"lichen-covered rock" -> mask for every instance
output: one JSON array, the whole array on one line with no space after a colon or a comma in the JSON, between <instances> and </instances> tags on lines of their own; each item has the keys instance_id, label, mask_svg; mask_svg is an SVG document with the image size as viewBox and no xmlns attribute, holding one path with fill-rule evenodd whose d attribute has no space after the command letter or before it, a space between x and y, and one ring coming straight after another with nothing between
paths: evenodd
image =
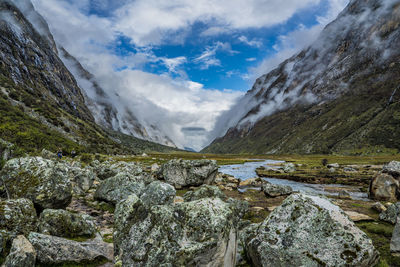
<instances>
[{"instance_id":1,"label":"lichen-covered rock","mask_svg":"<svg viewBox=\"0 0 400 267\"><path fill-rule=\"evenodd\" d=\"M121 161L117 162L112 162L106 161L101 163L93 164L94 170L97 175L99 179L104 180L108 178L112 177L118 174L123 173L126 175L133 176L138 176L142 174L143 170L140 165L137 164L133 162L125 162ZM148 183L149 183L153 180L148 176L145 176L143 182Z\"/></svg>"},{"instance_id":2,"label":"lichen-covered rock","mask_svg":"<svg viewBox=\"0 0 400 267\"><path fill-rule=\"evenodd\" d=\"M286 173L291 173L296 171L296 168L294 164L292 163L285 163L283 167L283 171Z\"/></svg>"},{"instance_id":3,"label":"lichen-covered rock","mask_svg":"<svg viewBox=\"0 0 400 267\"><path fill-rule=\"evenodd\" d=\"M172 185L158 181L154 181L147 186L140 197L143 203L148 207L155 205L172 204L175 196L176 196L176 191Z\"/></svg>"},{"instance_id":4,"label":"lichen-covered rock","mask_svg":"<svg viewBox=\"0 0 400 267\"><path fill-rule=\"evenodd\" d=\"M400 193L400 188L399 190L400 182L390 175L385 173L380 173L371 180L369 188L369 198L377 200L388 201L396 202Z\"/></svg>"},{"instance_id":5,"label":"lichen-covered rock","mask_svg":"<svg viewBox=\"0 0 400 267\"><path fill-rule=\"evenodd\" d=\"M97 188L95 195L95 199L105 201L111 203L115 205L120 201L127 198L129 195L134 194L140 196L145 189L145 185L142 179L142 175L140 176L135 176L127 175L124 173L120 173L113 177L107 179L101 182Z\"/></svg>"},{"instance_id":6,"label":"lichen-covered rock","mask_svg":"<svg viewBox=\"0 0 400 267\"><path fill-rule=\"evenodd\" d=\"M41 214L39 220L38 227L40 233L56 236L63 237L67 237L71 238L81 236L92 237L96 232L96 228L94 220L90 215L74 213L64 210L45 209Z\"/></svg>"},{"instance_id":7,"label":"lichen-covered rock","mask_svg":"<svg viewBox=\"0 0 400 267\"><path fill-rule=\"evenodd\" d=\"M35 266L36 258L36 252L32 245L23 235L19 235L13 240L12 245L10 252L10 253L7 257L3 266L6 267L20 267Z\"/></svg>"},{"instance_id":8,"label":"lichen-covered rock","mask_svg":"<svg viewBox=\"0 0 400 267\"><path fill-rule=\"evenodd\" d=\"M204 198L219 198L223 200L227 199L226 195L217 187L216 186L204 185L203 185L194 191L189 191L185 193L183 197L185 202L186 201L191 201L198 200Z\"/></svg>"},{"instance_id":9,"label":"lichen-covered rock","mask_svg":"<svg viewBox=\"0 0 400 267\"><path fill-rule=\"evenodd\" d=\"M336 169L340 167L341 166L337 163L331 163L333 164L329 164L328 163L327 168L336 168Z\"/></svg>"},{"instance_id":10,"label":"lichen-covered rock","mask_svg":"<svg viewBox=\"0 0 400 267\"><path fill-rule=\"evenodd\" d=\"M80 242L70 240L63 238L31 232L28 237L29 240L37 252L37 262L43 264L54 265L59 264L70 263L88 263L99 260L104 259L112 260L112 245L96 239L90 241Z\"/></svg>"},{"instance_id":11,"label":"lichen-covered rock","mask_svg":"<svg viewBox=\"0 0 400 267\"><path fill-rule=\"evenodd\" d=\"M354 223L346 216L340 208L324 198L299 194L293 194L284 201L281 206L277 207L270 215L258 228L255 237L248 241L246 245L247 254L255 266L362 266L373 266L377 263L379 256L371 241L366 234L356 227Z\"/></svg>"},{"instance_id":12,"label":"lichen-covered rock","mask_svg":"<svg viewBox=\"0 0 400 267\"><path fill-rule=\"evenodd\" d=\"M11 143L6 141L0 138L0 159L4 160L5 161L9 160L13 155L13 150L14 152L15 146Z\"/></svg>"},{"instance_id":13,"label":"lichen-covered rock","mask_svg":"<svg viewBox=\"0 0 400 267\"><path fill-rule=\"evenodd\" d=\"M6 200L0 201L0 229L4 229L8 232L16 235L21 234L27 235L32 231L36 231L37 227L36 225L37 221L37 216L36 211L33 204L31 200L25 199L12 199L10 200Z\"/></svg>"},{"instance_id":14,"label":"lichen-covered rock","mask_svg":"<svg viewBox=\"0 0 400 267\"><path fill-rule=\"evenodd\" d=\"M87 167L83 168L76 166L71 166L68 170L68 172L74 193L80 195L81 195L87 192L92 187L94 182L96 178L96 175L93 170L90 166L85 166Z\"/></svg>"},{"instance_id":15,"label":"lichen-covered rock","mask_svg":"<svg viewBox=\"0 0 400 267\"><path fill-rule=\"evenodd\" d=\"M387 209L382 203L378 202L374 203L371 207L371 208L380 213L386 211Z\"/></svg>"},{"instance_id":16,"label":"lichen-covered rock","mask_svg":"<svg viewBox=\"0 0 400 267\"><path fill-rule=\"evenodd\" d=\"M11 198L27 198L33 201L37 208L41 209L50 208L65 208L71 202L72 194L72 187L68 175L68 166L61 162L57 162L41 158L42 157L27 157L25 158L15 158L7 161L0 173L0 177L3 181L8 192Z\"/></svg>"},{"instance_id":17,"label":"lichen-covered rock","mask_svg":"<svg viewBox=\"0 0 400 267\"><path fill-rule=\"evenodd\" d=\"M380 220L388 222L392 224L396 224L397 218L400 214L400 202L397 202L397 203L390 205L386 210L381 213L380 212L379 218Z\"/></svg>"},{"instance_id":18,"label":"lichen-covered rock","mask_svg":"<svg viewBox=\"0 0 400 267\"><path fill-rule=\"evenodd\" d=\"M132 195L117 205L115 216L114 241L115 255L119 257L123 266L235 266L237 225L239 217L232 205L217 198L207 198L189 202L177 203L173 205L160 205L147 209L137 196Z\"/></svg>"},{"instance_id":19,"label":"lichen-covered rock","mask_svg":"<svg viewBox=\"0 0 400 267\"><path fill-rule=\"evenodd\" d=\"M395 177L399 177L400 175L400 162L398 161L392 161L386 165L383 166L382 172L387 173Z\"/></svg>"},{"instance_id":20,"label":"lichen-covered rock","mask_svg":"<svg viewBox=\"0 0 400 267\"><path fill-rule=\"evenodd\" d=\"M400 256L400 223L398 219L393 230L391 241L390 244L390 252L394 254L396 256Z\"/></svg>"},{"instance_id":21,"label":"lichen-covered rock","mask_svg":"<svg viewBox=\"0 0 400 267\"><path fill-rule=\"evenodd\" d=\"M268 183L268 182L263 179L259 177L255 178L251 178L240 182L239 186L242 187L262 187L263 184Z\"/></svg>"},{"instance_id":22,"label":"lichen-covered rock","mask_svg":"<svg viewBox=\"0 0 400 267\"><path fill-rule=\"evenodd\" d=\"M268 183L264 183L262 187L262 189L266 197L276 197L286 195L290 195L293 191L291 187L289 186L279 185Z\"/></svg>"},{"instance_id":23,"label":"lichen-covered rock","mask_svg":"<svg viewBox=\"0 0 400 267\"><path fill-rule=\"evenodd\" d=\"M170 160L168 163L163 164L160 171L166 182L172 185L176 188L179 188L189 186L199 186L203 184L212 184L216 176L218 170L218 166L215 160Z\"/></svg>"}]
</instances>

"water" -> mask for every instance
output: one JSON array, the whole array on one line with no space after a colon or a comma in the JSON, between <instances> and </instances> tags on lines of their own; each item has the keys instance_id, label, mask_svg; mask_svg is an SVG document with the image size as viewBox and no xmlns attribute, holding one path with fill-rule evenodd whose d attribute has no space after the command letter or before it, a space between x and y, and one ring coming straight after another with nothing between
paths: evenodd
<instances>
[{"instance_id":1,"label":"water","mask_svg":"<svg viewBox=\"0 0 400 267\"><path fill-rule=\"evenodd\" d=\"M339 191L328 191L327 188L332 187L343 189L348 191L352 198L361 200L368 201L368 197L366 193L358 192L356 187L352 186L341 185L335 184L312 184L302 183L294 181L284 179L268 178L262 178L265 180L273 184L290 186L294 191L303 192L308 194L317 195L337 195ZM248 162L243 164L227 165L220 166L219 172L231 175L241 180L245 180L257 177L255 170L261 166L268 167L274 167L276 168L275 164L279 163L283 163L284 161L267 160L263 161Z\"/></svg>"}]
</instances>

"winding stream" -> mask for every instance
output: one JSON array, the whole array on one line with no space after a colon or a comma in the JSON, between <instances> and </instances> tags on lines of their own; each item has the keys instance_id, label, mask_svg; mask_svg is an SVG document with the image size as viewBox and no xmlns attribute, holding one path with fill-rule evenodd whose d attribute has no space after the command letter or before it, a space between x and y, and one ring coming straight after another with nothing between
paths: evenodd
<instances>
[{"instance_id":1,"label":"winding stream","mask_svg":"<svg viewBox=\"0 0 400 267\"><path fill-rule=\"evenodd\" d=\"M357 187L337 184L314 184L302 183L294 181L284 179L268 178L262 178L265 180L273 184L284 185L290 186L294 191L302 192L314 195L337 195L338 191L327 190L327 188L335 188L347 190L353 199L369 201L367 193L357 192ZM271 167L278 163L283 163L284 161L267 160L263 161L259 161L249 162L243 164L227 165L220 166L219 172L231 175L241 180L246 180L252 178L257 177L256 171L255 171L258 167L262 166L266 167L270 166Z\"/></svg>"}]
</instances>

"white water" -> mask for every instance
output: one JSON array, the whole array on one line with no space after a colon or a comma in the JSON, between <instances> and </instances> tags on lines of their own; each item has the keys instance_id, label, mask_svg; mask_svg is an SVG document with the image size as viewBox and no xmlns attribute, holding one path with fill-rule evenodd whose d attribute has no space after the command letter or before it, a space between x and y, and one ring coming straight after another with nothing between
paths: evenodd
<instances>
[{"instance_id":1,"label":"white water","mask_svg":"<svg viewBox=\"0 0 400 267\"><path fill-rule=\"evenodd\" d=\"M326 190L325 191L326 187L335 187L342 188L348 191L352 198L362 200L368 201L368 197L366 193L358 192L353 192L355 187L337 184L314 184L302 183L294 181L284 179L268 178L262 178L265 180L273 184L290 186L294 191L302 192L313 195L337 195L339 192L330 192ZM255 171L260 166L277 168L277 166L272 166L277 163L282 163L285 161L264 160L266 161L262 161L248 162L243 164L227 165L220 166L219 172L231 175L241 180L246 180L252 178L258 177Z\"/></svg>"}]
</instances>

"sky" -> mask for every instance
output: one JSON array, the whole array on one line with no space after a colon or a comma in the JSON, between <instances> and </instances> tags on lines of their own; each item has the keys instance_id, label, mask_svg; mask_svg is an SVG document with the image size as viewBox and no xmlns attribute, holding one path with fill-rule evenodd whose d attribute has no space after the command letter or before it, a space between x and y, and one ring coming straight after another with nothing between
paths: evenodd
<instances>
[{"instance_id":1,"label":"sky","mask_svg":"<svg viewBox=\"0 0 400 267\"><path fill-rule=\"evenodd\" d=\"M164 133L180 148L187 147L199 150L208 144L217 136L223 134L213 132L218 117L225 111L230 109L251 87L256 78L263 74L267 73L284 60L304 48L317 38L324 26L335 18L346 5L348 0L157 0L32 0L36 9L47 21L57 43L64 47L81 62L83 66L95 75L104 89L111 94L117 94L123 98L115 101L114 105L128 106L146 128L155 125Z\"/></svg>"}]
</instances>

